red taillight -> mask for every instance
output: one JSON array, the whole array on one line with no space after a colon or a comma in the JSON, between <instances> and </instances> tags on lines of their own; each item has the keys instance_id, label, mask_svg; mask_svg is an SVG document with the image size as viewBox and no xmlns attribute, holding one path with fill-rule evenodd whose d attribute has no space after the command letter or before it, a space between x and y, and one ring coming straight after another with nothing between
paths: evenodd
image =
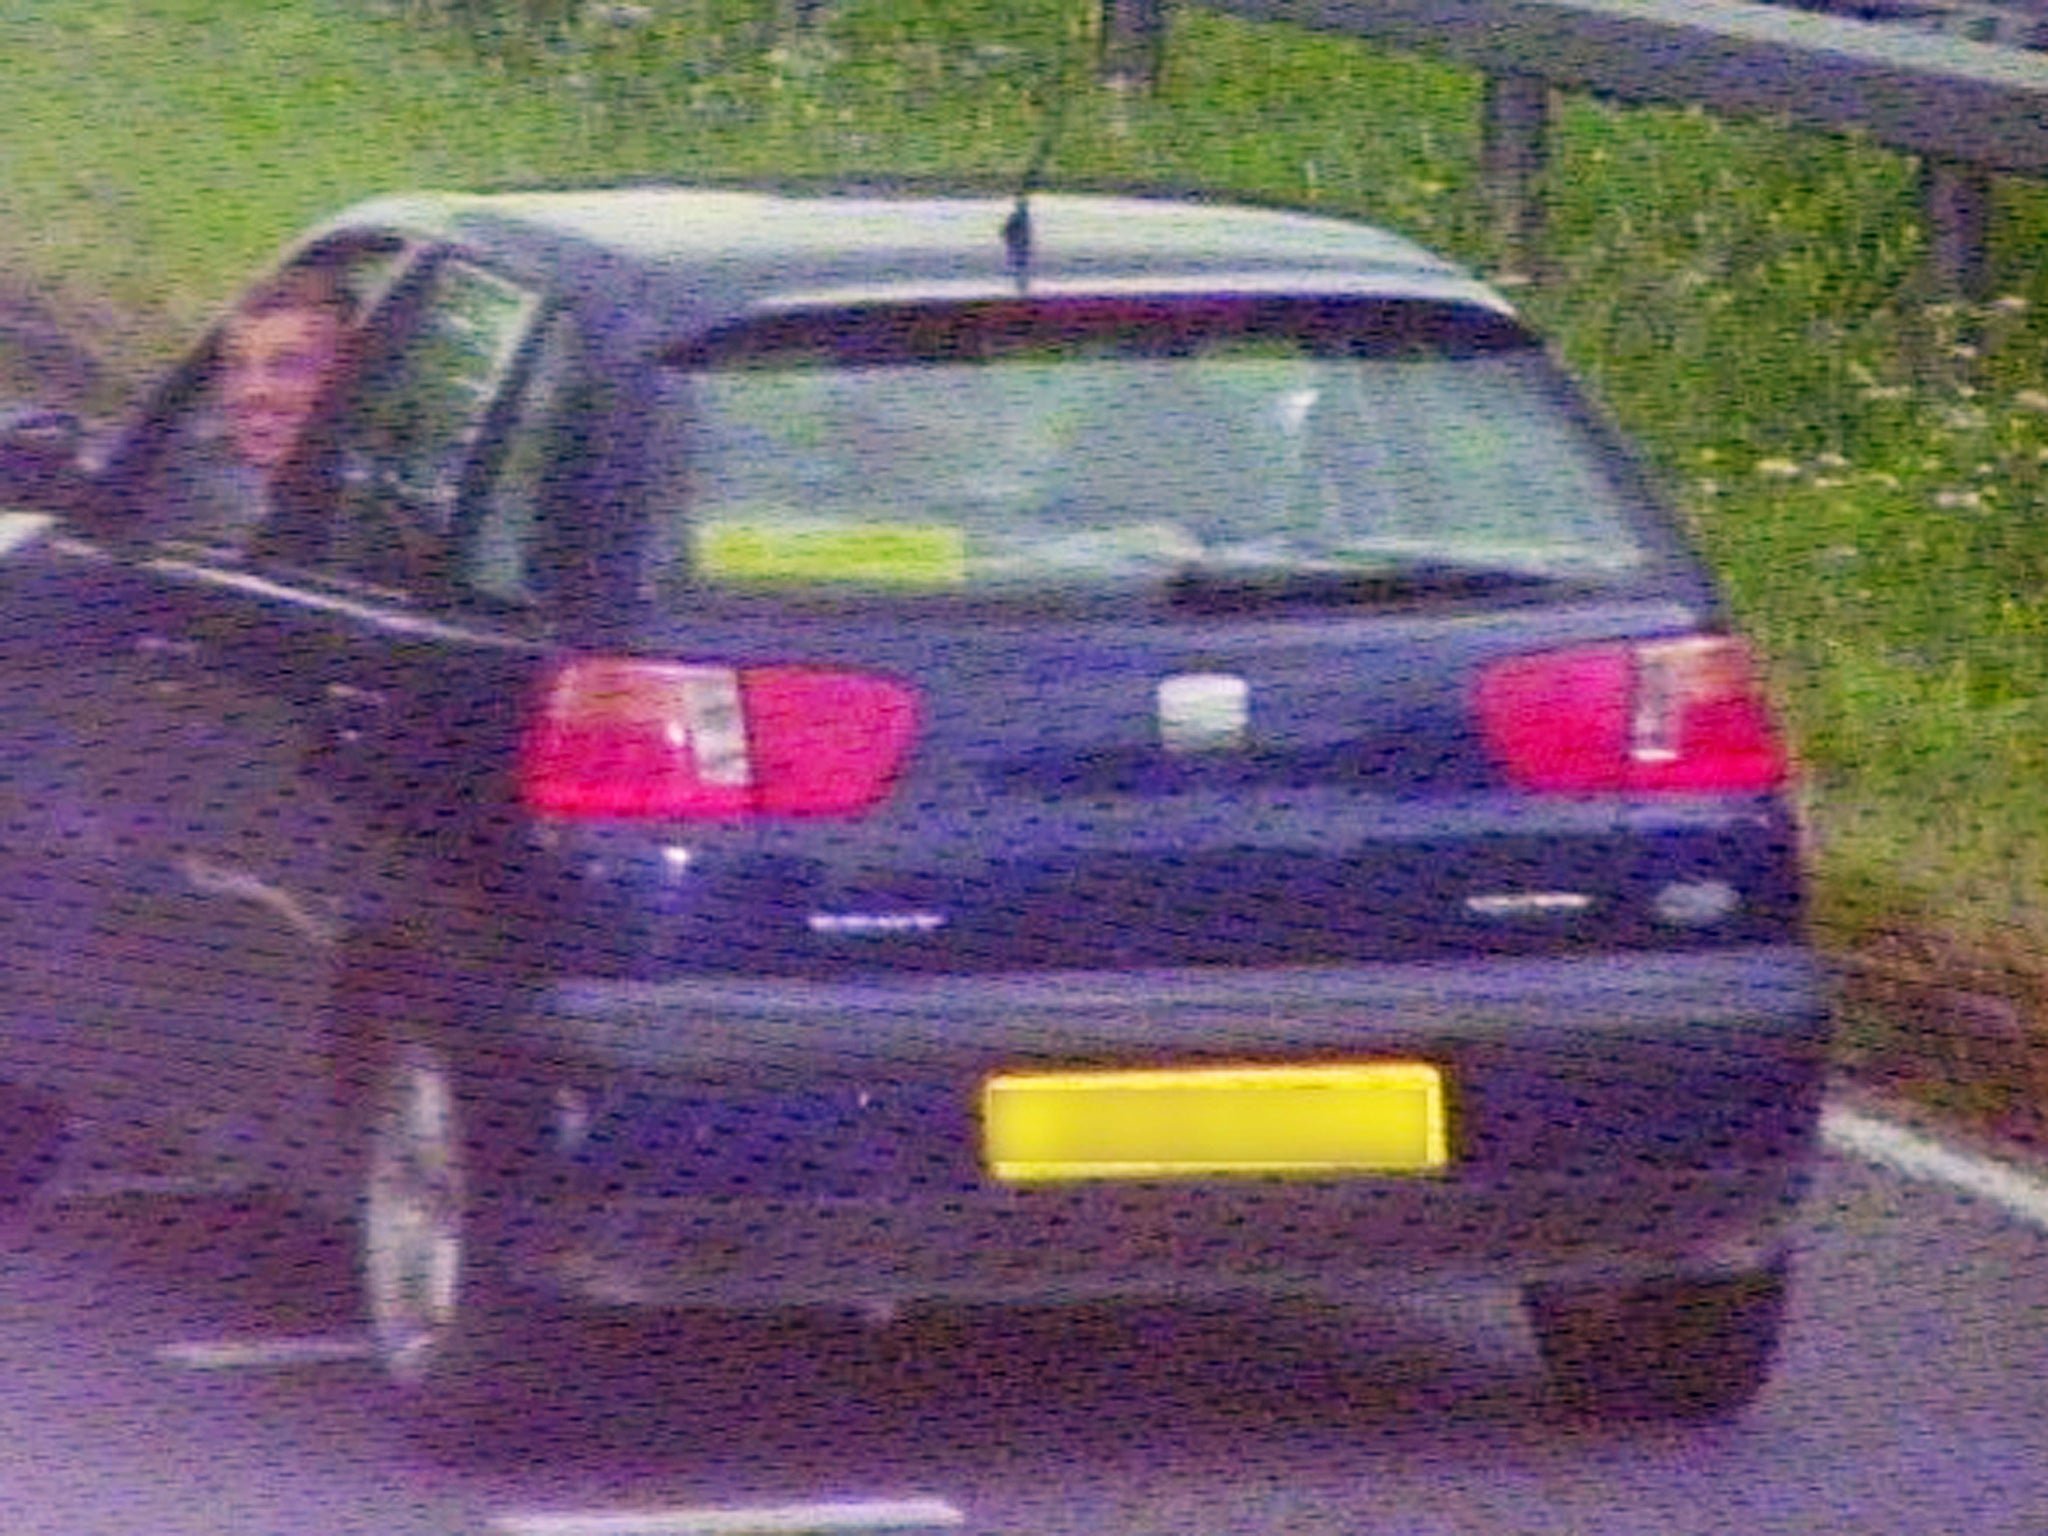
<instances>
[{"instance_id":1,"label":"red taillight","mask_svg":"<svg viewBox=\"0 0 2048 1536\"><path fill-rule=\"evenodd\" d=\"M1741 641L1719 636L1694 636L1626 644L1601 644L1515 657L1489 666L1477 685L1476 708L1487 743L1513 786L1534 792L1643 794L1768 792L1782 786L1788 775L1787 757Z\"/></svg>"},{"instance_id":2,"label":"red taillight","mask_svg":"<svg viewBox=\"0 0 2048 1536\"><path fill-rule=\"evenodd\" d=\"M854 815L874 805L889 791L915 730L915 698L902 684L872 675L793 666L724 668L608 657L568 662L550 680L524 744L521 773L523 799L543 815L576 818L682 819Z\"/></svg>"},{"instance_id":3,"label":"red taillight","mask_svg":"<svg viewBox=\"0 0 2048 1536\"><path fill-rule=\"evenodd\" d=\"M916 724L914 696L901 684L877 677L791 667L769 667L746 670L741 676L751 755L763 813L774 815L852 815L871 807L890 789L911 742Z\"/></svg>"}]
</instances>

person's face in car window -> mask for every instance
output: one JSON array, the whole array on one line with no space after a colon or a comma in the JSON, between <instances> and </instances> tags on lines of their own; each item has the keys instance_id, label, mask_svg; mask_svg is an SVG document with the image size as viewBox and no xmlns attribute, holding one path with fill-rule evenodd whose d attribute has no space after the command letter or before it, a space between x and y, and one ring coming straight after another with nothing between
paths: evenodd
<instances>
[{"instance_id":1,"label":"person's face in car window","mask_svg":"<svg viewBox=\"0 0 2048 1536\"><path fill-rule=\"evenodd\" d=\"M239 316L230 321L223 341L221 395L233 448L242 462L267 474L274 472L292 451L339 360L343 336L343 321L331 310L313 306L281 306Z\"/></svg>"}]
</instances>

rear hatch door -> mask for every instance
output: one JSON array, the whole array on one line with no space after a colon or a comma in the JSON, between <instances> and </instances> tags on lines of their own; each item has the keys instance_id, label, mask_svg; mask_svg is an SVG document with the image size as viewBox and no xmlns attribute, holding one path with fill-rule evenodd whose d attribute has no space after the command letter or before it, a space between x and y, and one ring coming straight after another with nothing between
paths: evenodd
<instances>
[{"instance_id":1,"label":"rear hatch door","mask_svg":"<svg viewBox=\"0 0 2048 1536\"><path fill-rule=\"evenodd\" d=\"M645 805L589 834L641 842L639 890L632 967L822 972L1274 963L1733 941L1782 927L1793 901L1775 742L1697 566L1672 540L1642 483L1517 325L1468 304L1124 299L1032 301L799 317L739 330L678 359L660 421L661 476L646 581L655 616L635 647L647 665L691 668L696 755L752 786L698 805ZM814 785L779 801L765 780L794 771Z\"/></svg>"}]
</instances>

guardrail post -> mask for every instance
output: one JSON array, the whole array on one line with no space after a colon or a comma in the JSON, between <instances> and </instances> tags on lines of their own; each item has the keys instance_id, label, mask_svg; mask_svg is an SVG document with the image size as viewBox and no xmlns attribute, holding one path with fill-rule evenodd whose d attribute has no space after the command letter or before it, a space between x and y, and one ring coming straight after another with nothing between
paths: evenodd
<instances>
[{"instance_id":1,"label":"guardrail post","mask_svg":"<svg viewBox=\"0 0 2048 1536\"><path fill-rule=\"evenodd\" d=\"M1936 286L1946 297L1980 303L1991 298L1988 244L1992 189L1991 173L1980 166L1930 156L1922 164L1922 195L1929 236L1928 259Z\"/></svg>"},{"instance_id":2,"label":"guardrail post","mask_svg":"<svg viewBox=\"0 0 2048 1536\"><path fill-rule=\"evenodd\" d=\"M1164 53L1169 0L1102 0L1100 74L1105 83L1146 90L1157 83Z\"/></svg>"},{"instance_id":3,"label":"guardrail post","mask_svg":"<svg viewBox=\"0 0 2048 1536\"><path fill-rule=\"evenodd\" d=\"M1487 75L1482 110L1482 178L1508 273L1536 277L1545 218L1539 182L1547 164L1551 87L1546 79L1529 73Z\"/></svg>"},{"instance_id":4,"label":"guardrail post","mask_svg":"<svg viewBox=\"0 0 2048 1536\"><path fill-rule=\"evenodd\" d=\"M775 7L777 36L786 38L810 28L830 0L776 0Z\"/></svg>"}]
</instances>

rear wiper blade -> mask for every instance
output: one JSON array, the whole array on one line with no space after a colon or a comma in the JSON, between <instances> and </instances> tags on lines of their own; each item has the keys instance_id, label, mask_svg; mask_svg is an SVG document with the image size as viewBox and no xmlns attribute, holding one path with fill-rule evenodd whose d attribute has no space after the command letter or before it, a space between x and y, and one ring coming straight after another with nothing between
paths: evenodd
<instances>
[{"instance_id":1,"label":"rear wiper blade","mask_svg":"<svg viewBox=\"0 0 2048 1536\"><path fill-rule=\"evenodd\" d=\"M1171 604L1206 611L1231 611L1276 606L1367 606L1443 598L1469 597L1555 586L1565 579L1553 573L1522 566L1496 565L1450 560L1417 560L1351 567L1335 566L1281 567L1190 565L1176 570L1166 581L1166 595Z\"/></svg>"}]
</instances>

